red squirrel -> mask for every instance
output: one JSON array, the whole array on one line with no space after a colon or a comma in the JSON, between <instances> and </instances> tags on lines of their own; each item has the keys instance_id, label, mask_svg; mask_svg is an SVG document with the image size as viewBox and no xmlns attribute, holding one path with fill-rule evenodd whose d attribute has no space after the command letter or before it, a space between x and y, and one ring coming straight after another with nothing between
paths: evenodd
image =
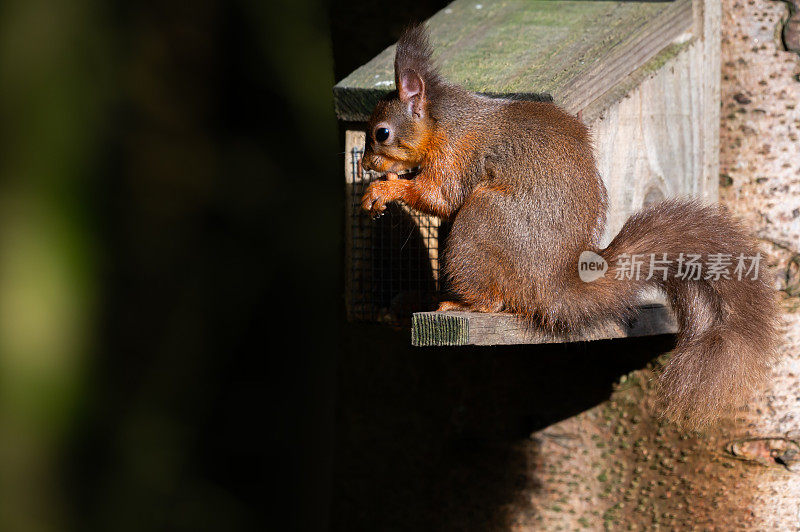
<instances>
[{"instance_id":1,"label":"red squirrel","mask_svg":"<svg viewBox=\"0 0 800 532\"><path fill-rule=\"evenodd\" d=\"M659 379L664 416L690 427L705 426L727 407L742 404L767 375L776 356L778 304L763 267L758 278L686 276L686 257L693 255L707 262L717 257L760 257L756 244L740 224L718 206L707 206L695 201L671 199L649 206L629 219L607 248L598 247L606 219L607 193L595 164L589 131L580 120L551 103L495 98L472 93L443 79L431 61L431 46L423 25L409 27L398 42L395 60L396 90L378 103L368 123L362 167L388 176L369 185L362 199L362 208L376 216L382 214L388 202L399 201L423 213L449 220L452 224L443 255L443 272L455 300L442 302L438 309L515 313L532 325L555 331L583 327L599 319L630 317L642 289L655 286L666 293L679 325L676 346ZM637 256L664 260L663 275L621 275L620 258ZM579 259L585 250L595 253L610 265L606 274L586 283L579 276ZM406 179L397 174L414 170Z\"/></svg>"}]
</instances>

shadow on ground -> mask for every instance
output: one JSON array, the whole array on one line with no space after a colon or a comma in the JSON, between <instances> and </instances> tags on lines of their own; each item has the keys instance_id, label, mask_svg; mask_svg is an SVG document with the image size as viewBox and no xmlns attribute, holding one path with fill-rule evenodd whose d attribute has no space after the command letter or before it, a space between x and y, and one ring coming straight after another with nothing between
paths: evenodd
<instances>
[{"instance_id":1,"label":"shadow on ground","mask_svg":"<svg viewBox=\"0 0 800 532\"><path fill-rule=\"evenodd\" d=\"M529 434L604 402L619 376L640 367L672 346L671 336L562 345L450 348L410 348L409 333L378 326L350 325L339 369L335 471L333 490L332 526L334 530L437 529L482 530L507 528L513 515L530 508L529 497L537 488L531 466L537 450Z\"/></svg>"}]
</instances>

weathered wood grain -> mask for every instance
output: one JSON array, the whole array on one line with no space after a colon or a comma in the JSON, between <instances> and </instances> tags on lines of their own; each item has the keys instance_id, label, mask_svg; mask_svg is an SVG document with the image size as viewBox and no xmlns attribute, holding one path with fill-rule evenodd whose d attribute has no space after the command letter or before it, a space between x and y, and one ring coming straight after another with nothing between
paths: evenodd
<instances>
[{"instance_id":1,"label":"weathered wood grain","mask_svg":"<svg viewBox=\"0 0 800 532\"><path fill-rule=\"evenodd\" d=\"M356 315L355 303L351 300L352 288L357 281L356 277L360 272L351 265L365 260L364 251L360 246L354 245L356 234L363 231L363 227L369 221L366 215L363 219L355 218L357 206L353 200L353 190L355 186L363 181L364 177L357 172L352 171L358 162L354 158L353 146L363 147L365 142L365 135L363 131L345 131L345 153L344 164L345 186L345 241L348 245L345 245L345 306L348 319L353 320ZM361 223L353 223L354 218L358 219Z\"/></svg>"},{"instance_id":2,"label":"weathered wood grain","mask_svg":"<svg viewBox=\"0 0 800 532\"><path fill-rule=\"evenodd\" d=\"M597 165L608 191L609 203L607 223L602 245L609 243L630 216L644 206L668 197L696 197L711 202L717 200L719 133L718 125L719 105L713 101L719 90L719 75L708 58L705 44L700 39L688 44L605 109L601 115L587 123L592 131Z\"/></svg>"},{"instance_id":3,"label":"weathered wood grain","mask_svg":"<svg viewBox=\"0 0 800 532\"><path fill-rule=\"evenodd\" d=\"M530 327L514 315L501 313L453 312L422 312L414 314L412 325L412 345L420 347L435 346L498 345L558 343L644 336L677 332L677 324L670 308L660 304L646 304L639 306L636 317L623 324L615 322L602 322L583 330L578 330L559 335Z\"/></svg>"},{"instance_id":4,"label":"weathered wood grain","mask_svg":"<svg viewBox=\"0 0 800 532\"><path fill-rule=\"evenodd\" d=\"M589 108L593 102L647 63L672 43L692 31L692 0L659 3L643 2L612 2L549 0L471 1L457 0L427 21L433 43L435 58L446 78L473 91L505 95L510 94L535 99L550 98L573 113ZM338 118L349 121L366 121L378 99L394 89L393 59L395 47L391 46L334 86L334 103Z\"/></svg>"}]
</instances>

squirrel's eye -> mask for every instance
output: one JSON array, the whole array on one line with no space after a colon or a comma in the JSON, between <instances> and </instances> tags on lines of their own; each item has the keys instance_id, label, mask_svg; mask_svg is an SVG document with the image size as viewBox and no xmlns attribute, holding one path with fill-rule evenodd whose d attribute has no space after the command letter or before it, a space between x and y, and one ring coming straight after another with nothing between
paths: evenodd
<instances>
[{"instance_id":1,"label":"squirrel's eye","mask_svg":"<svg viewBox=\"0 0 800 532\"><path fill-rule=\"evenodd\" d=\"M388 128L382 127L375 130L375 138L378 142L382 142L386 141L389 137L390 136L390 132Z\"/></svg>"}]
</instances>

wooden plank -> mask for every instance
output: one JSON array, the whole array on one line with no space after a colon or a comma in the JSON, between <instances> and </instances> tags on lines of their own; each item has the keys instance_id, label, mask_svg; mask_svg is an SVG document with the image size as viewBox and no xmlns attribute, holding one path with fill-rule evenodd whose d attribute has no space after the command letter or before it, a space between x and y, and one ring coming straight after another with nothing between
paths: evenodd
<instances>
[{"instance_id":1,"label":"wooden plank","mask_svg":"<svg viewBox=\"0 0 800 532\"><path fill-rule=\"evenodd\" d=\"M352 299L353 287L358 281L357 276L360 272L353 266L364 260L365 250L361 247L353 244L363 237L364 228L368 220L357 217L360 213L358 205L354 203L354 188L360 186L365 176L356 171L358 162L354 157L354 148L363 149L365 141L365 132L357 130L346 130L345 135L345 159L344 163L345 185L345 240L348 244L345 248L345 306L348 320L352 320L358 317L360 309L355 308L356 303Z\"/></svg>"},{"instance_id":2,"label":"wooden plank","mask_svg":"<svg viewBox=\"0 0 800 532\"><path fill-rule=\"evenodd\" d=\"M702 39L698 46L700 52L695 61L696 75L695 83L699 85L701 101L700 132L701 158L703 167L699 180L699 191L704 197L717 200L719 191L719 169L720 147L719 139L721 123L720 109L721 62L720 58L721 46L721 27L722 9L721 2L705 0L694 2L696 33Z\"/></svg>"},{"instance_id":3,"label":"wooden plank","mask_svg":"<svg viewBox=\"0 0 800 532\"><path fill-rule=\"evenodd\" d=\"M498 313L494 314L469 312L421 312L413 314L412 329L412 345L420 347L478 345L482 346L524 344L559 343L644 336L677 333L677 325L673 313L667 306L659 304L645 304L639 306L637 316L626 323L603 322L582 331L573 331L560 335L553 334L527 326L524 322L514 315Z\"/></svg>"},{"instance_id":4,"label":"wooden plank","mask_svg":"<svg viewBox=\"0 0 800 532\"><path fill-rule=\"evenodd\" d=\"M552 99L573 113L585 109L674 42L684 41L692 35L692 0L679 0L663 3L641 2L611 2L556 0L492 0L480 2L457 0L428 20L435 57L445 77L473 91L503 95L510 94L535 99ZM369 62L356 70L334 87L334 102L337 115L341 120L362 121L367 119L378 99L394 89L393 59L395 46L390 46Z\"/></svg>"},{"instance_id":5,"label":"wooden plank","mask_svg":"<svg viewBox=\"0 0 800 532\"><path fill-rule=\"evenodd\" d=\"M607 188L609 203L606 229L600 245L607 245L629 217L644 206L664 198L683 196L694 197L710 202L718 200L720 45L719 37L720 5L714 2L699 2L695 14L698 19L698 38L670 46L644 67L630 76L619 88L605 96L612 102L600 115L584 112L583 117L593 134L597 166Z\"/></svg>"}]
</instances>

